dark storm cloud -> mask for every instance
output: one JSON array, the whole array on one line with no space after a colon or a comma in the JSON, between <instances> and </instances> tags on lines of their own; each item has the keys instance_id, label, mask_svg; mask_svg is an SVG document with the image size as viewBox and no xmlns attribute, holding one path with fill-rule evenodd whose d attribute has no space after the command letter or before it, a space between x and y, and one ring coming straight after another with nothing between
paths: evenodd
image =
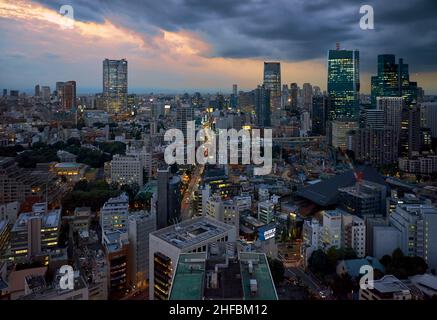
<instances>
[{"instance_id":1,"label":"dark storm cloud","mask_svg":"<svg viewBox=\"0 0 437 320\"><path fill-rule=\"evenodd\" d=\"M286 0L220 0L215 1L199 0L168 0L124 1L120 0L108 1L92 1L78 0L72 2L77 19L100 22L107 18L126 27L151 34L162 28L169 31L188 30L199 33L212 47L211 56L238 58L253 58L295 61L326 58L327 49L334 48L336 42L341 42L342 47L361 50L362 71L374 70L376 66L376 55L382 53L392 53L404 58L415 72L437 70L437 1L433 0L364 1L350 0L316 0L308 1ZM360 14L359 9L362 4L371 4L375 9L375 30L362 31L359 27ZM63 1L42 0L41 2L55 9L59 8Z\"/></svg>"}]
</instances>

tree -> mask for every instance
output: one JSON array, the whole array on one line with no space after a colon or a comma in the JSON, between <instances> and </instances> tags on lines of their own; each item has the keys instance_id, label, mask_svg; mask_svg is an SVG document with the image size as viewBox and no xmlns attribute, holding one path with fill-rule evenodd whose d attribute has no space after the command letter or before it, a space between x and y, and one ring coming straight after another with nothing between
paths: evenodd
<instances>
[{"instance_id":1,"label":"tree","mask_svg":"<svg viewBox=\"0 0 437 320\"><path fill-rule=\"evenodd\" d=\"M331 287L332 291L333 291L334 295L342 299L347 298L348 298L350 294L351 294L355 287L355 285L350 275L346 273L339 276L336 276L330 287Z\"/></svg>"},{"instance_id":2,"label":"tree","mask_svg":"<svg viewBox=\"0 0 437 320\"><path fill-rule=\"evenodd\" d=\"M313 252L308 261L310 270L314 273L322 277L323 277L331 272L331 268L329 263L328 258L324 251L319 249Z\"/></svg>"},{"instance_id":3,"label":"tree","mask_svg":"<svg viewBox=\"0 0 437 320\"><path fill-rule=\"evenodd\" d=\"M278 285L284 281L284 277L285 269L283 263L280 261L281 260L268 258L268 261L270 269L275 285Z\"/></svg>"}]
</instances>

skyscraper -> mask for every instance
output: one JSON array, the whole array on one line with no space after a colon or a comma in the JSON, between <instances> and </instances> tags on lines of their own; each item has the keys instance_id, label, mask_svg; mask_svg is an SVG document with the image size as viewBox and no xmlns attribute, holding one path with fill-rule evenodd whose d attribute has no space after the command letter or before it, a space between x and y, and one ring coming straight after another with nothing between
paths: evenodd
<instances>
[{"instance_id":1,"label":"skyscraper","mask_svg":"<svg viewBox=\"0 0 437 320\"><path fill-rule=\"evenodd\" d=\"M291 110L296 110L298 106L298 100L299 90L299 86L296 84L298 83L291 83L290 88L290 106Z\"/></svg>"},{"instance_id":2,"label":"skyscraper","mask_svg":"<svg viewBox=\"0 0 437 320\"><path fill-rule=\"evenodd\" d=\"M34 95L35 97L39 97L41 95L41 91L40 86L38 83L35 87L35 91Z\"/></svg>"},{"instance_id":3,"label":"skyscraper","mask_svg":"<svg viewBox=\"0 0 437 320\"><path fill-rule=\"evenodd\" d=\"M264 82L263 82L265 89L270 90L270 104L271 108L280 108L281 88L281 70L279 62L264 62Z\"/></svg>"},{"instance_id":4,"label":"skyscraper","mask_svg":"<svg viewBox=\"0 0 437 320\"><path fill-rule=\"evenodd\" d=\"M409 71L408 64L403 64L403 59L399 59L399 64L396 64L395 55L391 54L378 55L378 68L377 75L371 77L371 101L373 106L376 106L376 101L377 97L403 97L406 107L409 108L417 102L417 82L410 82L409 77Z\"/></svg>"},{"instance_id":5,"label":"skyscraper","mask_svg":"<svg viewBox=\"0 0 437 320\"><path fill-rule=\"evenodd\" d=\"M312 98L312 112L311 110L312 118L312 135L326 135L326 124L328 113L327 115L328 107L328 98L324 95L314 95Z\"/></svg>"},{"instance_id":6,"label":"skyscraper","mask_svg":"<svg viewBox=\"0 0 437 320\"><path fill-rule=\"evenodd\" d=\"M270 90L266 89L263 84L263 86L259 86L255 91L255 106L256 120L256 124L260 127L267 127L271 126L271 114L270 105L271 101L270 96Z\"/></svg>"},{"instance_id":7,"label":"skyscraper","mask_svg":"<svg viewBox=\"0 0 437 320\"><path fill-rule=\"evenodd\" d=\"M119 60L113 60L105 59L103 62L103 95L105 102L106 110L110 113L118 113L122 111L127 108L128 77L127 61L125 59Z\"/></svg>"},{"instance_id":8,"label":"skyscraper","mask_svg":"<svg viewBox=\"0 0 437 320\"><path fill-rule=\"evenodd\" d=\"M179 221L180 217L181 201L180 185L181 181L179 176L173 176L170 171L170 167L164 169L158 169L157 174L157 191L158 195L157 208L157 230L164 228Z\"/></svg>"},{"instance_id":9,"label":"skyscraper","mask_svg":"<svg viewBox=\"0 0 437 320\"><path fill-rule=\"evenodd\" d=\"M311 108L313 93L313 88L311 84L309 83L304 83L303 86L303 103L304 109L311 112Z\"/></svg>"},{"instance_id":10,"label":"skyscraper","mask_svg":"<svg viewBox=\"0 0 437 320\"><path fill-rule=\"evenodd\" d=\"M330 100L330 120L355 120L358 118L360 85L359 62L359 50L340 50L338 45L336 50L329 50L328 57L328 93Z\"/></svg>"},{"instance_id":11,"label":"skyscraper","mask_svg":"<svg viewBox=\"0 0 437 320\"><path fill-rule=\"evenodd\" d=\"M62 104L63 110L68 110L75 109L76 107L76 81L69 81L64 83L62 97Z\"/></svg>"}]
</instances>

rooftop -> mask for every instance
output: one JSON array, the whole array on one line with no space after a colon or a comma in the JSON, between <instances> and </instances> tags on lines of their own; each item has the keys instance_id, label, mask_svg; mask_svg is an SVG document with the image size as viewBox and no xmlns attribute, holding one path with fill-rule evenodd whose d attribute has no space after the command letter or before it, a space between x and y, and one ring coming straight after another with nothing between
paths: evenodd
<instances>
[{"instance_id":1,"label":"rooftop","mask_svg":"<svg viewBox=\"0 0 437 320\"><path fill-rule=\"evenodd\" d=\"M19 216L12 229L12 232L16 232L21 231L27 228L27 223L31 217L41 217L41 228L45 229L46 228L58 228L61 220L61 209L56 209L44 214L38 214L33 212L21 213Z\"/></svg>"},{"instance_id":2,"label":"rooftop","mask_svg":"<svg viewBox=\"0 0 437 320\"><path fill-rule=\"evenodd\" d=\"M322 206L327 206L335 204L337 203L339 193L338 189L354 185L356 181L353 170L349 170L331 178L312 185L310 185L296 192L298 196L302 197ZM367 166L358 167L357 170L362 172L366 180L372 182L384 185L384 179L374 168Z\"/></svg>"},{"instance_id":3,"label":"rooftop","mask_svg":"<svg viewBox=\"0 0 437 320\"><path fill-rule=\"evenodd\" d=\"M407 285L406 286L403 282L392 275L387 275L385 276L379 280L375 280L373 284L374 284L374 289L383 294L401 292L406 290L410 291L410 290Z\"/></svg>"},{"instance_id":4,"label":"rooftop","mask_svg":"<svg viewBox=\"0 0 437 320\"><path fill-rule=\"evenodd\" d=\"M234 226L228 225L208 217L200 217L193 219L184 221L179 224L170 226L154 232L153 231L152 235L181 249L193 246L213 237L226 233L235 228Z\"/></svg>"},{"instance_id":5,"label":"rooftop","mask_svg":"<svg viewBox=\"0 0 437 320\"><path fill-rule=\"evenodd\" d=\"M170 294L170 300L194 300L211 299L258 300L278 300L267 260L265 254L261 253L245 253L241 252L238 257L235 251L235 243L215 243L209 245L209 252L197 253L186 253L180 254ZM256 288L254 291L254 284Z\"/></svg>"}]
</instances>

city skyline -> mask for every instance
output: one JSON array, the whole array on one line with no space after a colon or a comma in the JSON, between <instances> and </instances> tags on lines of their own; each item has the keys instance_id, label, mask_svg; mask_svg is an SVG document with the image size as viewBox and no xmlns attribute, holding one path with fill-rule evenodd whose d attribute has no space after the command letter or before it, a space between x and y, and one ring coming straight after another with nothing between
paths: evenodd
<instances>
[{"instance_id":1,"label":"city skyline","mask_svg":"<svg viewBox=\"0 0 437 320\"><path fill-rule=\"evenodd\" d=\"M3 36L1 74L9 76L0 78L0 87L28 92L32 92L35 84L54 86L59 77L57 70L63 69L63 77L76 80L78 94L101 92L101 60L126 58L129 62L129 93L164 92L231 92L233 82L242 90L254 90L263 80L263 61L281 61L282 84L309 82L326 90L327 69L326 60L328 50L335 48L336 42L341 42L341 49L360 50L361 92L370 94L370 77L376 73L378 54L393 54L410 64L411 81L417 81L427 94L437 94L437 65L433 59L437 46L432 33L436 23L431 14L434 3L421 1L413 5L404 1L395 7L390 7L385 4L371 3L375 12L375 30L360 30L359 25L359 4L341 2L338 7L331 7L324 1L309 5L288 2L222 3L218 5L194 2L171 4L181 9L168 12L161 5L147 2L140 4L133 1L121 6L115 2L90 5L82 1L72 1L75 23L73 29L62 28L59 10L62 3L58 1L13 1L1 0L0 5L0 23ZM262 19L277 18L266 30L259 30L259 26L248 23L244 27L239 20L249 22L248 15ZM416 37L409 29L413 24L422 37ZM283 16L294 18L295 22L287 22ZM404 34L401 38L392 36L399 33ZM134 26L132 17L139 20ZM300 15L312 18L303 20ZM341 28L336 24L342 22Z\"/></svg>"}]
</instances>

